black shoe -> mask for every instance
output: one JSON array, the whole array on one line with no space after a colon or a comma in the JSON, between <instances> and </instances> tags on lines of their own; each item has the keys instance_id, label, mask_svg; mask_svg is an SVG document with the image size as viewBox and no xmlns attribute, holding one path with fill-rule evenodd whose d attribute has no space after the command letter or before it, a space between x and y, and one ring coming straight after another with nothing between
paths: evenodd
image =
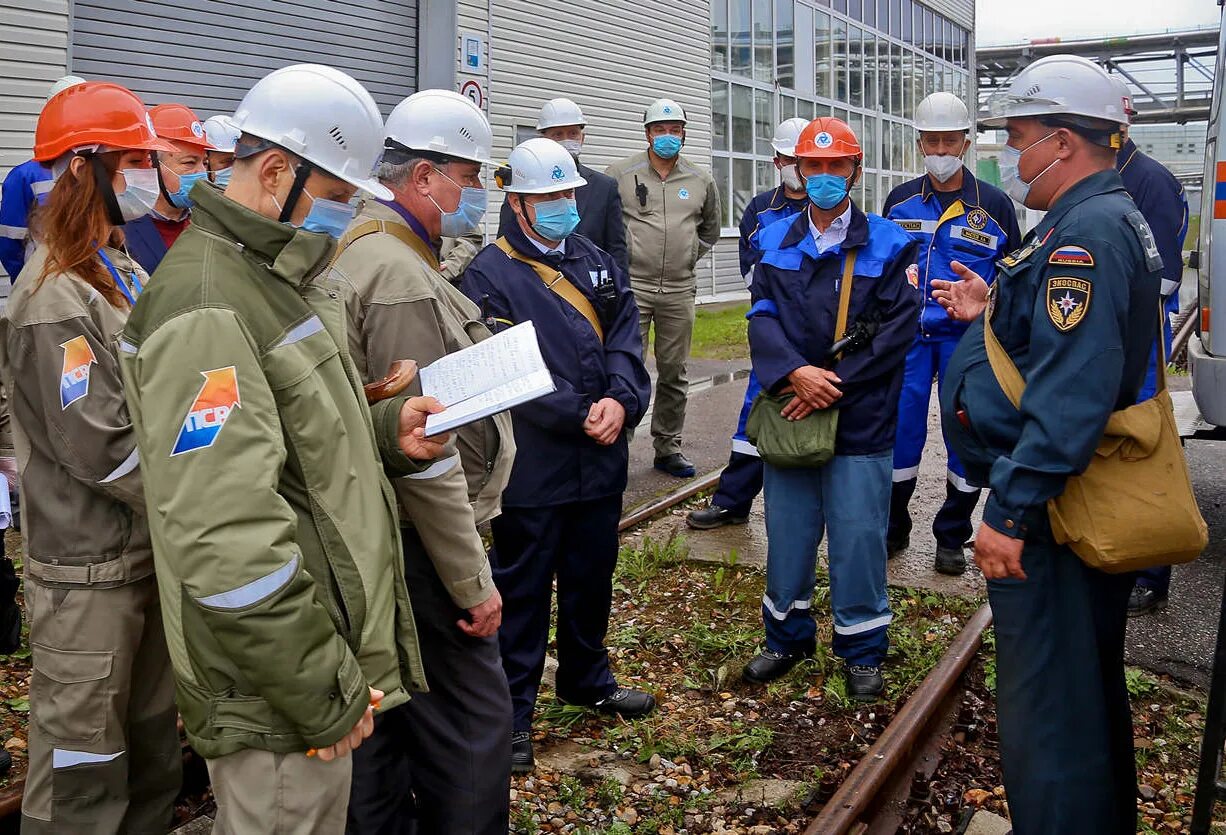
<instances>
[{"instance_id":1,"label":"black shoe","mask_svg":"<svg viewBox=\"0 0 1226 835\"><path fill-rule=\"evenodd\" d=\"M534 757L530 731L513 731L511 735L511 774L518 774L531 773L534 769Z\"/></svg>"},{"instance_id":2,"label":"black shoe","mask_svg":"<svg viewBox=\"0 0 1226 835\"><path fill-rule=\"evenodd\" d=\"M1130 595L1127 608L1128 617L1138 616L1149 614L1167 605L1168 595L1146 587L1135 585Z\"/></svg>"},{"instance_id":3,"label":"black shoe","mask_svg":"<svg viewBox=\"0 0 1226 835\"><path fill-rule=\"evenodd\" d=\"M595 703L592 707L599 712L630 719L643 717L651 713L655 709L656 703L654 696L646 692L618 686L609 696Z\"/></svg>"},{"instance_id":4,"label":"black shoe","mask_svg":"<svg viewBox=\"0 0 1226 835\"><path fill-rule=\"evenodd\" d=\"M959 576L965 573L967 566L966 554L962 548L947 548L938 546L935 554L934 567L938 573L951 576Z\"/></svg>"},{"instance_id":5,"label":"black shoe","mask_svg":"<svg viewBox=\"0 0 1226 835\"><path fill-rule=\"evenodd\" d=\"M844 671L846 682L846 690L848 698L855 701L874 701L880 696L884 689L884 681L879 667L863 665L845 665Z\"/></svg>"},{"instance_id":6,"label":"black shoe","mask_svg":"<svg viewBox=\"0 0 1226 835\"><path fill-rule=\"evenodd\" d=\"M909 547L909 535L905 535L897 539L891 539L887 537L887 559L893 559Z\"/></svg>"},{"instance_id":7,"label":"black shoe","mask_svg":"<svg viewBox=\"0 0 1226 835\"><path fill-rule=\"evenodd\" d=\"M785 675L804 658L802 654L785 654L766 649L759 653L745 665L742 674L743 679L751 683L764 684L775 680Z\"/></svg>"},{"instance_id":8,"label":"black shoe","mask_svg":"<svg viewBox=\"0 0 1226 835\"><path fill-rule=\"evenodd\" d=\"M694 465L682 453L678 452L665 456L654 458L654 468L677 478L690 478L695 476L696 471Z\"/></svg>"},{"instance_id":9,"label":"black shoe","mask_svg":"<svg viewBox=\"0 0 1226 835\"><path fill-rule=\"evenodd\" d=\"M726 525L738 525L747 523L747 516L737 516L727 509L713 504L707 508L691 511L686 518L687 525L693 529L702 530L714 529Z\"/></svg>"}]
</instances>

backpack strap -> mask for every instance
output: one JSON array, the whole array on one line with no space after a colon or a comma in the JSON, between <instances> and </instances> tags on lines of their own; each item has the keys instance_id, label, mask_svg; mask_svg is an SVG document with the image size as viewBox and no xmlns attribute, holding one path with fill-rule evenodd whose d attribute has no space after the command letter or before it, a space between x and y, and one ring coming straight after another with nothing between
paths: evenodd
<instances>
[{"instance_id":1,"label":"backpack strap","mask_svg":"<svg viewBox=\"0 0 1226 835\"><path fill-rule=\"evenodd\" d=\"M437 271L441 268L438 257L426 242L410 229L400 224L376 219L371 219L348 231L340 241L333 259L333 264L347 248L359 239L368 235L378 233L386 233L396 238L412 249Z\"/></svg>"},{"instance_id":2,"label":"backpack strap","mask_svg":"<svg viewBox=\"0 0 1226 835\"><path fill-rule=\"evenodd\" d=\"M524 255L513 248L509 241L504 237L499 237L494 244L510 258L529 265L546 286L583 316L589 322L602 344L604 340L604 332L598 316L589 299L565 277L563 273L537 260Z\"/></svg>"}]
</instances>

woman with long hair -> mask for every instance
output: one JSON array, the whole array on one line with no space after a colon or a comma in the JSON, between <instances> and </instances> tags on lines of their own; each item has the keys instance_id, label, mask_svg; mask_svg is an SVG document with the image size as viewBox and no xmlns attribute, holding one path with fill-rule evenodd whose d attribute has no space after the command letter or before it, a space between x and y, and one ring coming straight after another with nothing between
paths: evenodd
<instances>
[{"instance_id":1,"label":"woman with long hair","mask_svg":"<svg viewBox=\"0 0 1226 835\"><path fill-rule=\"evenodd\" d=\"M163 630L134 435L125 403L116 352L123 349L117 338L148 277L123 249L122 224L149 211L159 191L149 152L168 148L155 134L142 103L131 91L111 83L87 82L53 95L38 118L34 158L53 168L56 183L34 220L38 246L17 278L0 327L0 362L8 389L24 500L25 589L33 667L30 693L29 766L23 804L22 832L165 832L181 777L173 684Z\"/></svg>"}]
</instances>

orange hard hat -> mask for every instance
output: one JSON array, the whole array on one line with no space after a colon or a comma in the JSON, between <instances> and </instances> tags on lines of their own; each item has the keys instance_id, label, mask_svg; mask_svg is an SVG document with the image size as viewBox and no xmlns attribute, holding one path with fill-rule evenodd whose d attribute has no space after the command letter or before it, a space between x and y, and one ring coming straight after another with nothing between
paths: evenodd
<instances>
[{"instance_id":1,"label":"orange hard hat","mask_svg":"<svg viewBox=\"0 0 1226 835\"><path fill-rule=\"evenodd\" d=\"M811 121L801 132L795 145L794 156L798 158L833 158L852 157L860 160L863 155L859 141L850 127L839 118L824 116Z\"/></svg>"},{"instance_id":2,"label":"orange hard hat","mask_svg":"<svg viewBox=\"0 0 1226 835\"><path fill-rule=\"evenodd\" d=\"M73 149L91 146L104 146L109 149L163 151L173 151L175 147L159 139L143 104L135 94L118 84L98 81L87 81L66 89L51 97L40 114L35 131L34 158L40 162L51 162Z\"/></svg>"},{"instance_id":3,"label":"orange hard hat","mask_svg":"<svg viewBox=\"0 0 1226 835\"><path fill-rule=\"evenodd\" d=\"M156 105L148 111L156 132L159 138L195 145L204 150L216 150L208 141L203 125L194 112L185 105L176 103Z\"/></svg>"}]
</instances>

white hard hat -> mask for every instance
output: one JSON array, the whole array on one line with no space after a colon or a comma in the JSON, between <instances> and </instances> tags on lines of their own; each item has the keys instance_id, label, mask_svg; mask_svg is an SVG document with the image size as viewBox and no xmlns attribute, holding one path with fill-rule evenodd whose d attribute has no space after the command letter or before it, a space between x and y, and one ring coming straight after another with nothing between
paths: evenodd
<instances>
[{"instance_id":1,"label":"white hard hat","mask_svg":"<svg viewBox=\"0 0 1226 835\"><path fill-rule=\"evenodd\" d=\"M1132 116L1137 113L1132 98L1132 92L1128 83L1120 75L1110 75L1116 86L1123 104L1123 109L1130 125L1132 121Z\"/></svg>"},{"instance_id":2,"label":"white hard hat","mask_svg":"<svg viewBox=\"0 0 1226 835\"><path fill-rule=\"evenodd\" d=\"M971 118L967 105L954 94L947 92L935 92L924 98L916 108L914 121L916 130L923 132L968 131L972 128Z\"/></svg>"},{"instance_id":3,"label":"white hard hat","mask_svg":"<svg viewBox=\"0 0 1226 835\"><path fill-rule=\"evenodd\" d=\"M506 167L499 172L499 183L503 190L509 193L528 194L546 194L579 187L587 184L586 180L579 175L574 158L561 144L547 138L537 137L525 141L512 150Z\"/></svg>"},{"instance_id":4,"label":"white hard hat","mask_svg":"<svg viewBox=\"0 0 1226 835\"><path fill-rule=\"evenodd\" d=\"M800 117L796 117L784 121L778 125L770 144L778 154L789 157L794 156L795 146L801 132L809 124L809 120Z\"/></svg>"},{"instance_id":5,"label":"white hard hat","mask_svg":"<svg viewBox=\"0 0 1226 835\"><path fill-rule=\"evenodd\" d=\"M427 152L483 164L489 162L492 144L492 130L482 110L468 98L453 91L440 89L429 89L413 94L397 105L387 120L386 131L387 147Z\"/></svg>"},{"instance_id":6,"label":"white hard hat","mask_svg":"<svg viewBox=\"0 0 1226 835\"><path fill-rule=\"evenodd\" d=\"M687 121L684 109L674 100L663 98L655 101L645 110L643 122L644 127L657 122L672 121L680 122L684 125Z\"/></svg>"},{"instance_id":7,"label":"white hard hat","mask_svg":"<svg viewBox=\"0 0 1226 835\"><path fill-rule=\"evenodd\" d=\"M230 116L222 115L216 115L204 120L203 127L207 140L213 146L213 150L224 153L233 153L238 139L241 133Z\"/></svg>"},{"instance_id":8,"label":"white hard hat","mask_svg":"<svg viewBox=\"0 0 1226 835\"><path fill-rule=\"evenodd\" d=\"M255 84L245 95L234 114L233 123L241 132L273 143L298 156L328 174L366 191L380 199L392 200L393 194L373 177L373 172L382 155L383 123L377 105L369 93L352 77L331 67L315 64L297 64L273 71Z\"/></svg>"},{"instance_id":9,"label":"white hard hat","mask_svg":"<svg viewBox=\"0 0 1226 835\"><path fill-rule=\"evenodd\" d=\"M536 127L537 131L555 127L575 125L586 126L587 123L581 110L577 104L569 99L563 98L555 98L544 103L539 114Z\"/></svg>"},{"instance_id":10,"label":"white hard hat","mask_svg":"<svg viewBox=\"0 0 1226 835\"><path fill-rule=\"evenodd\" d=\"M991 127L1003 127L1007 119L1040 116L1062 117L1074 123L1092 120L1120 125L1128 122L1118 88L1104 70L1089 60L1070 55L1053 55L1032 63L1015 76L1007 89L990 97L988 104L990 115L983 123Z\"/></svg>"},{"instance_id":11,"label":"white hard hat","mask_svg":"<svg viewBox=\"0 0 1226 835\"><path fill-rule=\"evenodd\" d=\"M54 82L47 95L48 100L64 90L79 84L85 83L86 79L73 75L65 75Z\"/></svg>"}]
</instances>

